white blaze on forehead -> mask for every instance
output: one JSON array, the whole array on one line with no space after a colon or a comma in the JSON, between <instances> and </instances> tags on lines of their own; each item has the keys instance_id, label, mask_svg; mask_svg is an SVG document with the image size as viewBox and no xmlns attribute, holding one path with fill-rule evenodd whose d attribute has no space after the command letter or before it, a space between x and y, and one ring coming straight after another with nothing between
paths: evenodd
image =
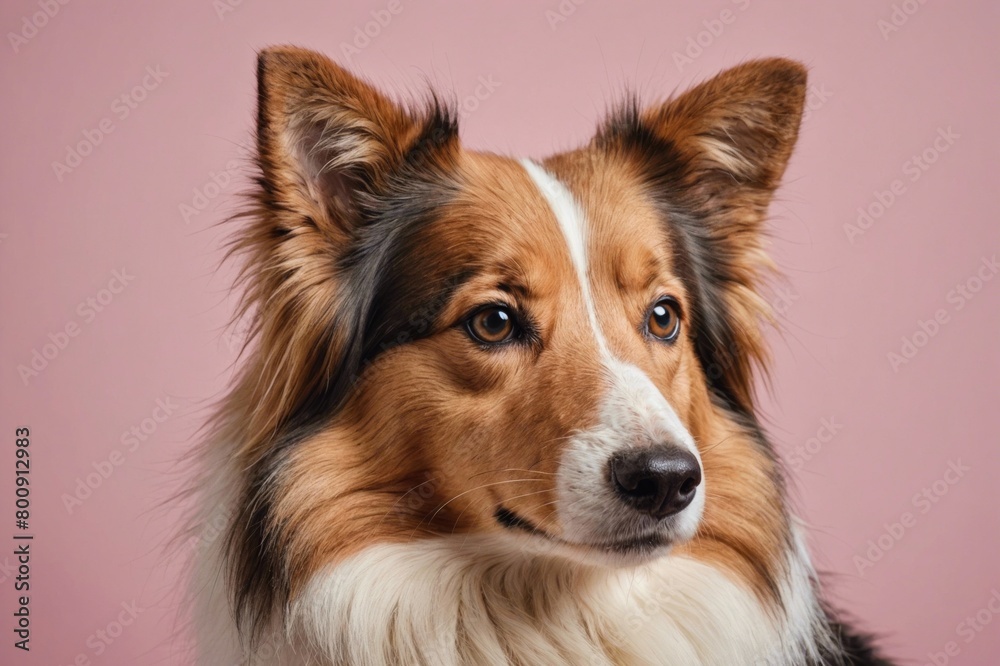
<instances>
[{"instance_id":1,"label":"white blaze on forehead","mask_svg":"<svg viewBox=\"0 0 1000 666\"><path fill-rule=\"evenodd\" d=\"M586 218L574 196L559 180L533 161L524 159L521 163L545 199L557 220L568 247L593 331L603 357L602 361L611 382L604 409L604 425L620 431L640 429L655 439L671 438L698 456L693 440L671 406L648 377L640 369L613 356L601 331L590 284L590 272L588 258L588 231ZM616 423L630 427L614 427Z\"/></svg>"},{"instance_id":2,"label":"white blaze on forehead","mask_svg":"<svg viewBox=\"0 0 1000 666\"><path fill-rule=\"evenodd\" d=\"M599 326L590 280L588 257L588 232L585 215L571 192L558 180L531 160L522 160L522 165L548 204L566 241L594 336L598 344L608 382L596 425L573 435L562 456L557 481L557 508L565 540L585 544L648 534L649 530L663 528L660 522L647 516L638 516L615 496L606 480L607 464L614 454L644 443L672 443L688 450L700 461L698 450L693 439L670 404L646 374L636 366L619 359L612 354ZM704 505L704 481L693 503L672 520L669 529L671 539L686 540L695 534Z\"/></svg>"},{"instance_id":3,"label":"white blaze on forehead","mask_svg":"<svg viewBox=\"0 0 1000 666\"><path fill-rule=\"evenodd\" d=\"M587 247L588 234L584 215L571 192L557 179L531 160L523 159L521 163L545 199L557 220L568 247L581 289L591 325L600 348L606 357L609 351L598 322L589 280L589 269Z\"/></svg>"}]
</instances>

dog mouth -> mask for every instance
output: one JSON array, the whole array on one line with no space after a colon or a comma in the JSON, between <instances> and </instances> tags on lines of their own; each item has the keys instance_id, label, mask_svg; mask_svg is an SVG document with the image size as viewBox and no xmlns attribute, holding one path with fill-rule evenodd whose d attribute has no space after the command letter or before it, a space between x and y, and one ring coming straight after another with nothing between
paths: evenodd
<instances>
[{"instance_id":1,"label":"dog mouth","mask_svg":"<svg viewBox=\"0 0 1000 666\"><path fill-rule=\"evenodd\" d=\"M502 527L512 530L525 532L557 543L576 548L583 548L616 555L640 556L652 553L671 544L671 538L659 532L653 532L640 536L606 541L584 542L569 541L553 535L540 528L529 520L500 505L494 513L494 518Z\"/></svg>"}]
</instances>

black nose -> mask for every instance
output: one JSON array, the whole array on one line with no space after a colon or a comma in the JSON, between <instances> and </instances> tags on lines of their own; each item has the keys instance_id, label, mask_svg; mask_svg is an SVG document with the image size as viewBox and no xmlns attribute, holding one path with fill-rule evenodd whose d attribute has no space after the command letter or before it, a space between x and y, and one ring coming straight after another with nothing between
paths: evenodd
<instances>
[{"instance_id":1,"label":"black nose","mask_svg":"<svg viewBox=\"0 0 1000 666\"><path fill-rule=\"evenodd\" d=\"M657 446L645 448L636 448L616 454L610 461L612 485L622 499L637 510L657 518L664 518L679 512L689 505L695 496L697 487L701 481L701 470L698 461L691 453L674 446Z\"/></svg>"}]
</instances>

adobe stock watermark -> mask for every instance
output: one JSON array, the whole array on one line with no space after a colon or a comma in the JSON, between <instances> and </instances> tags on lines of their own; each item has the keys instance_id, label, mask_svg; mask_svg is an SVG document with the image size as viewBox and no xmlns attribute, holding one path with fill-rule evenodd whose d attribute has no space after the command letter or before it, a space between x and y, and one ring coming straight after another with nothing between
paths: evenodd
<instances>
[{"instance_id":1,"label":"adobe stock watermark","mask_svg":"<svg viewBox=\"0 0 1000 666\"><path fill-rule=\"evenodd\" d=\"M940 651L927 652L927 660L923 666L945 666L951 662L952 658L961 654L962 645L967 645L973 642L977 636L983 632L1000 612L1000 591L995 587L990 590L991 595L984 605L968 616L956 625L955 632L962 641L961 645L958 640L947 641Z\"/></svg>"},{"instance_id":2,"label":"adobe stock watermark","mask_svg":"<svg viewBox=\"0 0 1000 666\"><path fill-rule=\"evenodd\" d=\"M678 595L679 589L672 584L668 585L661 582L642 590L630 588L627 609L624 614L624 628L633 632L638 632L652 620L663 620L668 609L677 607L679 598L683 598L684 594ZM739 666L770 666L775 663L771 653L773 645L758 645L752 648L748 646L741 655ZM626 635L628 631L618 631L618 638L627 641L635 637Z\"/></svg>"},{"instance_id":3,"label":"adobe stock watermark","mask_svg":"<svg viewBox=\"0 0 1000 666\"><path fill-rule=\"evenodd\" d=\"M783 319L787 317L794 303L798 302L802 295L795 289L793 285L779 285L775 284L766 286L765 298L769 305L773 314Z\"/></svg>"},{"instance_id":4,"label":"adobe stock watermark","mask_svg":"<svg viewBox=\"0 0 1000 666\"><path fill-rule=\"evenodd\" d=\"M4 583L9 579L13 577L17 572L18 567L16 562L12 563L9 557L5 557L3 562L0 565L0 584Z\"/></svg>"},{"instance_id":5,"label":"adobe stock watermark","mask_svg":"<svg viewBox=\"0 0 1000 666\"><path fill-rule=\"evenodd\" d=\"M133 425L119 436L121 447L111 450L107 456L91 463L92 470L82 476L76 478L72 492L65 492L60 496L68 515L71 515L107 481L114 475L115 471L125 463L128 457L135 453L180 407L170 396L155 399L155 404L149 415Z\"/></svg>"},{"instance_id":6,"label":"adobe stock watermark","mask_svg":"<svg viewBox=\"0 0 1000 666\"><path fill-rule=\"evenodd\" d=\"M224 535L234 515L234 511L229 507L224 507L220 505L209 520L205 521L201 526L199 532L186 539L180 549L180 553L195 552L202 552L216 542L220 536Z\"/></svg>"},{"instance_id":7,"label":"adobe stock watermark","mask_svg":"<svg viewBox=\"0 0 1000 666\"><path fill-rule=\"evenodd\" d=\"M97 663L93 659L102 656L125 632L126 628L133 625L145 609L139 606L135 599L130 602L122 602L120 606L121 610L106 624L96 630L86 639L85 644L89 651L79 652L66 666L91 666ZM62 661L59 666L63 666Z\"/></svg>"},{"instance_id":8,"label":"adobe stock watermark","mask_svg":"<svg viewBox=\"0 0 1000 666\"><path fill-rule=\"evenodd\" d=\"M552 31L556 30L558 26L566 22L572 15L576 13L577 9L584 4L587 0L561 0L555 8L546 10L544 15Z\"/></svg>"},{"instance_id":9,"label":"adobe stock watermark","mask_svg":"<svg viewBox=\"0 0 1000 666\"><path fill-rule=\"evenodd\" d=\"M803 123L807 122L812 118L813 114L824 106L829 99L833 97L832 91L828 90L825 84L820 84L810 83L807 88L807 91L802 118Z\"/></svg>"},{"instance_id":10,"label":"adobe stock watermark","mask_svg":"<svg viewBox=\"0 0 1000 666\"><path fill-rule=\"evenodd\" d=\"M421 522L425 519L430 518L432 511L443 509L445 505L439 504L437 495L441 485L442 479L426 471L422 476L423 480L412 487L400 496L386 514L385 518L391 514L398 516L408 516L413 517L422 515Z\"/></svg>"},{"instance_id":11,"label":"adobe stock watermark","mask_svg":"<svg viewBox=\"0 0 1000 666\"><path fill-rule=\"evenodd\" d=\"M191 196L189 200L178 205L179 214L184 222L188 224L196 217L208 209L212 201L227 191L236 180L240 170L241 160L252 161L256 153L256 147L252 140L242 140L237 145L237 157L226 161L224 168L217 171L209 171L207 178L201 185L193 188Z\"/></svg>"},{"instance_id":12,"label":"adobe stock watermark","mask_svg":"<svg viewBox=\"0 0 1000 666\"><path fill-rule=\"evenodd\" d=\"M937 135L925 149L904 162L901 167L904 178L895 178L885 190L876 190L873 194L874 200L865 206L857 208L858 216L854 224L844 223L843 228L848 241L853 245L856 238L864 234L908 191L906 182L915 183L937 162L941 155L949 150L961 136L948 127L937 127Z\"/></svg>"},{"instance_id":13,"label":"adobe stock watermark","mask_svg":"<svg viewBox=\"0 0 1000 666\"><path fill-rule=\"evenodd\" d=\"M81 133L82 138L74 144L65 146L66 152L64 161L53 161L51 166L58 182L62 182L65 177L72 172L103 143L106 137L116 130L116 122L124 121L144 101L148 98L150 92L155 91L170 74L158 66L146 66L144 75L140 82L114 99L110 105L110 110L114 117L104 117L92 128L86 128Z\"/></svg>"},{"instance_id":14,"label":"adobe stock watermark","mask_svg":"<svg viewBox=\"0 0 1000 666\"><path fill-rule=\"evenodd\" d=\"M458 111L461 119L465 119L477 110L482 102L486 100L501 86L501 82L494 80L494 76L490 75L486 77L479 76L477 80L478 84L472 94L465 96L459 103Z\"/></svg>"},{"instance_id":15,"label":"adobe stock watermark","mask_svg":"<svg viewBox=\"0 0 1000 666\"><path fill-rule=\"evenodd\" d=\"M243 0L213 0L212 6L220 22L225 20L226 15L233 12L243 4Z\"/></svg>"},{"instance_id":16,"label":"adobe stock watermark","mask_svg":"<svg viewBox=\"0 0 1000 666\"><path fill-rule=\"evenodd\" d=\"M813 458L844 429L844 424L837 421L835 416L821 419L820 425L815 434L803 443L796 446L788 457L787 463L790 468L797 471Z\"/></svg>"},{"instance_id":17,"label":"adobe stock watermark","mask_svg":"<svg viewBox=\"0 0 1000 666\"><path fill-rule=\"evenodd\" d=\"M263 664L272 663L279 654L281 643L282 633L274 633L265 640L256 645L252 654L247 654L230 666L256 666Z\"/></svg>"},{"instance_id":18,"label":"adobe stock watermark","mask_svg":"<svg viewBox=\"0 0 1000 666\"><path fill-rule=\"evenodd\" d=\"M881 18L876 22L876 26L879 30L884 41L888 41L891 35L899 30L908 23L911 17L918 13L927 0L904 0L900 3L894 3L891 8L892 10L888 18Z\"/></svg>"},{"instance_id":19,"label":"adobe stock watermark","mask_svg":"<svg viewBox=\"0 0 1000 666\"><path fill-rule=\"evenodd\" d=\"M732 4L736 6L736 11L728 8L722 10L716 18L702 20L703 29L688 38L683 51L674 51L672 57L678 72L683 72L684 68L693 63L723 35L727 27L735 23L739 15L750 6L752 0L731 0Z\"/></svg>"},{"instance_id":20,"label":"adobe stock watermark","mask_svg":"<svg viewBox=\"0 0 1000 666\"><path fill-rule=\"evenodd\" d=\"M68 4L71 0L37 0L38 11L22 17L20 28L17 32L9 31L6 36L15 54L19 52L22 47L26 45L59 14L62 7Z\"/></svg>"},{"instance_id":21,"label":"adobe stock watermark","mask_svg":"<svg viewBox=\"0 0 1000 666\"><path fill-rule=\"evenodd\" d=\"M961 459L948 461L948 466L942 476L913 495L910 503L917 512L905 511L893 522L884 524L884 530L876 539L869 540L864 554L856 554L853 559L858 574L864 576L866 570L871 568L899 543L905 535L917 525L919 516L929 513L971 469L963 463Z\"/></svg>"},{"instance_id":22,"label":"adobe stock watermark","mask_svg":"<svg viewBox=\"0 0 1000 666\"><path fill-rule=\"evenodd\" d=\"M194 187L190 201L179 204L179 213L185 224L190 224L191 220L199 215L207 209L212 201L225 192L232 183L239 169L239 162L234 159L226 162L225 168L217 172L213 171L209 172L207 181L203 185Z\"/></svg>"},{"instance_id":23,"label":"adobe stock watermark","mask_svg":"<svg viewBox=\"0 0 1000 666\"><path fill-rule=\"evenodd\" d=\"M673 601L676 591L664 585L654 585L649 588L647 594L639 593L629 598L630 603L625 618L625 624L632 630L638 630L647 624L650 620L663 612L664 607Z\"/></svg>"},{"instance_id":24,"label":"adobe stock watermark","mask_svg":"<svg viewBox=\"0 0 1000 666\"><path fill-rule=\"evenodd\" d=\"M95 294L81 301L76 308L76 314L79 319L71 319L62 328L48 334L48 341L39 348L32 348L28 362L17 365L17 370L24 386L28 386L31 380L39 376L68 346L72 339L78 337L85 326L93 322L128 286L136 278L124 268L112 270L112 275L104 287Z\"/></svg>"},{"instance_id":25,"label":"adobe stock watermark","mask_svg":"<svg viewBox=\"0 0 1000 666\"><path fill-rule=\"evenodd\" d=\"M951 322L953 314L963 310L970 301L974 299L984 286L994 278L1000 270L1000 265L995 254L990 257L982 257L976 271L964 281L957 284L946 294L945 299L950 308L938 308L930 318L917 320L917 328L912 334L901 337L901 345L898 351L892 351L887 354L887 360L894 373L898 373L901 366L910 363L929 342L939 334L944 326Z\"/></svg>"},{"instance_id":26,"label":"adobe stock watermark","mask_svg":"<svg viewBox=\"0 0 1000 666\"><path fill-rule=\"evenodd\" d=\"M228 328L222 335L222 342L230 353L236 353L245 346L250 336L252 323L249 317L242 318L234 325Z\"/></svg>"},{"instance_id":27,"label":"adobe stock watermark","mask_svg":"<svg viewBox=\"0 0 1000 666\"><path fill-rule=\"evenodd\" d=\"M384 8L370 11L372 20L355 27L352 40L348 42L341 42L339 46L344 58L350 61L373 43L391 23L395 17L402 13L404 8L399 0L389 0Z\"/></svg>"}]
</instances>

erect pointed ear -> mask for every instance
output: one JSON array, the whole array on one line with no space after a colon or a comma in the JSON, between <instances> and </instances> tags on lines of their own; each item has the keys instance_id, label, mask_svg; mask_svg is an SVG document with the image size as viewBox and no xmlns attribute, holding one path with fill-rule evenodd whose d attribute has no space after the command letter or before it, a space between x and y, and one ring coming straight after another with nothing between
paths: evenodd
<instances>
[{"instance_id":1,"label":"erect pointed ear","mask_svg":"<svg viewBox=\"0 0 1000 666\"><path fill-rule=\"evenodd\" d=\"M635 162L664 214L675 244L675 265L687 280L695 298L696 347L709 380L732 405L752 411L753 384L752 367L766 358L758 320L770 312L756 291L761 273L772 266L763 250L761 231L774 190L779 184L797 138L806 91L806 69L799 63L777 58L752 61L739 65L665 103L641 111L634 103L611 119L595 140L599 146L625 153L626 158Z\"/></svg>"},{"instance_id":2,"label":"erect pointed ear","mask_svg":"<svg viewBox=\"0 0 1000 666\"><path fill-rule=\"evenodd\" d=\"M277 47L263 50L258 57L258 159L262 174L262 184L276 213L294 213L294 218L279 220L283 225L310 223L335 236L349 231L357 222L359 202L365 194L375 191L402 161L406 151L423 126L405 110L372 87L318 53L294 47Z\"/></svg>"},{"instance_id":3,"label":"erect pointed ear","mask_svg":"<svg viewBox=\"0 0 1000 666\"><path fill-rule=\"evenodd\" d=\"M262 50L258 59L257 183L248 208L240 217L248 221L233 241L230 251L244 260L239 282L245 287L238 316L250 315L255 354L244 367L245 379L237 398L247 408L247 432L273 434L283 422L302 421L309 409L321 414L334 385L339 392L352 381L365 314L366 258L375 255L400 214L395 210L383 210L393 200L428 200L405 189L435 169L444 169L457 151L457 129L452 115L435 103L414 112L404 108L320 54L290 46Z\"/></svg>"},{"instance_id":4,"label":"erect pointed ear","mask_svg":"<svg viewBox=\"0 0 1000 666\"><path fill-rule=\"evenodd\" d=\"M807 72L801 64L786 59L774 58L748 62L728 70L671 101L644 111L641 120L661 139L672 143L685 160L687 179L705 196L723 197L733 204L758 208L767 206L771 194L779 183L797 139L806 91Z\"/></svg>"},{"instance_id":5,"label":"erect pointed ear","mask_svg":"<svg viewBox=\"0 0 1000 666\"><path fill-rule=\"evenodd\" d=\"M333 417L364 370L364 352L386 271L402 241L447 202L459 148L454 115L434 101L420 110L405 109L318 53L283 46L261 52L258 61L258 174L248 207L236 217L245 222L234 237L229 251L243 259L238 284L244 288L237 315L250 321L249 354L220 412L218 440L235 443L244 482L239 512L233 519L227 542L233 609L242 635L253 640L290 598L293 572L287 569L281 530L270 510L272 481L290 445Z\"/></svg>"}]
</instances>

